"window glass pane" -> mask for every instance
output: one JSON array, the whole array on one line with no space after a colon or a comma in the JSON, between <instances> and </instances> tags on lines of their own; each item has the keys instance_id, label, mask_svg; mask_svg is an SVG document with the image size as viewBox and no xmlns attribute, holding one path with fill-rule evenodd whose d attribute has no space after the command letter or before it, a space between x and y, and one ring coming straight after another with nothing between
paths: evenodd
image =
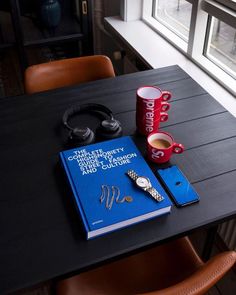
<instances>
[{"instance_id":1,"label":"window glass pane","mask_svg":"<svg viewBox=\"0 0 236 295\"><path fill-rule=\"evenodd\" d=\"M211 22L211 26L208 40L207 45L206 56L218 65L227 72L236 78L236 29L221 21L213 17L212 16Z\"/></svg>"},{"instance_id":2,"label":"window glass pane","mask_svg":"<svg viewBox=\"0 0 236 295\"><path fill-rule=\"evenodd\" d=\"M156 0L155 3L154 13L154 17L168 27L183 39L186 41L188 41L189 32L191 16L192 4L187 1L183 0Z\"/></svg>"}]
</instances>

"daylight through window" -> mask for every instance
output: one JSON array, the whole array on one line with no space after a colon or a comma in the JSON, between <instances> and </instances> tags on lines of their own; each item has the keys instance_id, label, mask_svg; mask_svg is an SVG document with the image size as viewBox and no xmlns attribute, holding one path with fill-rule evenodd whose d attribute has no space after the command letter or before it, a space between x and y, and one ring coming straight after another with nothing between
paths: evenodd
<instances>
[{"instance_id":1,"label":"daylight through window","mask_svg":"<svg viewBox=\"0 0 236 295\"><path fill-rule=\"evenodd\" d=\"M199 65L205 69L208 73L217 78L220 82L228 80L230 85L235 84L236 72L236 0L147 0L143 0L143 20L159 32L163 37L167 39L175 46Z\"/></svg>"}]
</instances>

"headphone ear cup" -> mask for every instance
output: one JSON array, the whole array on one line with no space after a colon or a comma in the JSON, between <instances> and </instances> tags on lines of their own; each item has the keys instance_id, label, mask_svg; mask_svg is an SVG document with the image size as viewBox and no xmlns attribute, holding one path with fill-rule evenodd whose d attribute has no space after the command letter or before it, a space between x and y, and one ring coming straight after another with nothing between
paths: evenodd
<instances>
[{"instance_id":1,"label":"headphone ear cup","mask_svg":"<svg viewBox=\"0 0 236 295\"><path fill-rule=\"evenodd\" d=\"M95 143L95 136L93 131L87 127L88 128L81 129L83 128L74 128L74 129L70 131L69 135L69 139L71 143L78 145L76 146L81 146L93 143L94 141Z\"/></svg>"},{"instance_id":2,"label":"headphone ear cup","mask_svg":"<svg viewBox=\"0 0 236 295\"><path fill-rule=\"evenodd\" d=\"M97 134L98 138L103 139L109 139L116 138L122 136L122 130L120 122L114 119L108 119L110 120L106 120L102 121L100 125L97 130Z\"/></svg>"}]
</instances>

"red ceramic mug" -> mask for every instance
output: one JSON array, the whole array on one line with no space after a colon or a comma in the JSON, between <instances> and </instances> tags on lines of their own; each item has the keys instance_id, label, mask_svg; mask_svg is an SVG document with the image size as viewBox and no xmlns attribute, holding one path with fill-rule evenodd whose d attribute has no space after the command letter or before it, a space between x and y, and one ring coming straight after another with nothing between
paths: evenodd
<instances>
[{"instance_id":1,"label":"red ceramic mug","mask_svg":"<svg viewBox=\"0 0 236 295\"><path fill-rule=\"evenodd\" d=\"M137 99L136 105L136 109L142 110L144 109L148 109L150 111L156 112L158 110L164 111L168 111L170 108L170 103L166 102L167 101L162 101L159 106L158 104L155 109L154 106L155 105L153 101L146 101L148 100L138 101Z\"/></svg>"},{"instance_id":2,"label":"red ceramic mug","mask_svg":"<svg viewBox=\"0 0 236 295\"><path fill-rule=\"evenodd\" d=\"M137 101L140 102L146 101L148 102L152 102L154 103L153 107L157 109L160 108L161 102L170 100L172 95L169 91L163 91L159 88L154 86L142 86L144 87L140 87L137 91Z\"/></svg>"},{"instance_id":3,"label":"red ceramic mug","mask_svg":"<svg viewBox=\"0 0 236 295\"><path fill-rule=\"evenodd\" d=\"M157 131L159 126L160 121L167 121L168 117L167 113L163 114L163 111L167 111L170 107L170 104L167 102L165 102L171 98L171 93L168 91L163 91L159 88L154 86L146 86L138 88L136 96L137 98L136 105L136 122L137 128L140 133L144 135L148 135L152 132Z\"/></svg>"},{"instance_id":4,"label":"red ceramic mug","mask_svg":"<svg viewBox=\"0 0 236 295\"><path fill-rule=\"evenodd\" d=\"M141 114L139 118L139 114L137 111L136 116L136 125L139 132L144 135L147 135L153 132L157 132L159 128L160 122L164 122L168 120L168 113L164 112L160 112L160 109L158 113L158 110L155 114L155 115L151 113L147 113L145 117L143 118Z\"/></svg>"},{"instance_id":5,"label":"red ceramic mug","mask_svg":"<svg viewBox=\"0 0 236 295\"><path fill-rule=\"evenodd\" d=\"M147 156L150 161L157 163L164 163L169 161L173 153L179 154L183 152L185 147L181 144L174 142L174 140L172 136L168 133L164 132L155 132L150 134L147 138Z\"/></svg>"}]
</instances>

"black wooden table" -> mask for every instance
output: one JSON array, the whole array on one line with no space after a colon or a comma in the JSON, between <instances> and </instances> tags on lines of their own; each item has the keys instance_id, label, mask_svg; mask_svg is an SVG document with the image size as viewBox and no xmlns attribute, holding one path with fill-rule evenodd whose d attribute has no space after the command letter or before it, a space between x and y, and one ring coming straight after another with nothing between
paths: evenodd
<instances>
[{"instance_id":1,"label":"black wooden table","mask_svg":"<svg viewBox=\"0 0 236 295\"><path fill-rule=\"evenodd\" d=\"M54 278L62 277L83 271L124 256L190 233L201 228L209 228L236 216L236 119L217 102L182 70L177 65L165 68L141 72L89 83L76 87L65 88L34 95L2 99L0 103L0 164L0 278L0 295ZM92 102L101 103L112 109L116 116L121 121L125 135L134 135L134 139L145 156L145 139L135 133L135 119L136 89L143 85L156 85L173 93L172 103L168 122L162 124L162 129L172 133L176 141L184 144L187 150L181 155L172 156L171 164L177 164L186 175L201 197L200 203L178 210L174 205L171 214L140 223L89 241L84 238L82 226L71 199L71 192L59 162L58 152L66 148L67 133L61 123L61 117L65 109L75 103ZM86 124L93 128L99 123L98 119L89 115L81 115L75 123Z\"/></svg>"}]
</instances>

